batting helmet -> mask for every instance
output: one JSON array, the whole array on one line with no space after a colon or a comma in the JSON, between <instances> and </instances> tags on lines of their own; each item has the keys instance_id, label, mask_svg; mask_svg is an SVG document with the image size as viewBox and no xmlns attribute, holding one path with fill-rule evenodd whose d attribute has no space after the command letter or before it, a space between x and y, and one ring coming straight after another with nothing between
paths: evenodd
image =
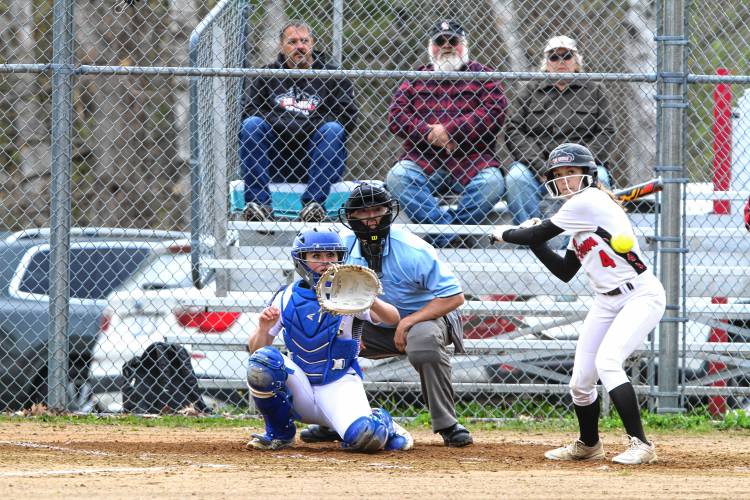
<instances>
[{"instance_id":1,"label":"batting helmet","mask_svg":"<svg viewBox=\"0 0 750 500\"><path fill-rule=\"evenodd\" d=\"M348 249L343 243L338 233L327 229L323 229L313 228L314 229L301 231L297 234L292 245L291 256L294 262L296 272L311 286L315 286L321 274L313 272L306 262L306 254L310 252L332 251L338 253L338 260L332 263L344 263L348 254Z\"/></svg>"},{"instance_id":2,"label":"batting helmet","mask_svg":"<svg viewBox=\"0 0 750 500\"><path fill-rule=\"evenodd\" d=\"M385 238L388 234L392 222L399 212L399 205L385 188L368 182L362 182L353 189L344 206L339 209L338 217L342 224L353 231L358 238L368 240ZM353 212L361 209L382 206L388 208L376 227L372 228L365 223L363 219L352 218Z\"/></svg>"},{"instance_id":3,"label":"batting helmet","mask_svg":"<svg viewBox=\"0 0 750 500\"><path fill-rule=\"evenodd\" d=\"M578 167L583 170L583 176L580 188L581 190L587 187L596 185L598 180L597 166L594 160L594 156L588 148L580 144L572 143L563 143L556 147L549 155L544 172L546 180L545 186L552 196L559 196L553 172L556 168L568 166Z\"/></svg>"}]
</instances>

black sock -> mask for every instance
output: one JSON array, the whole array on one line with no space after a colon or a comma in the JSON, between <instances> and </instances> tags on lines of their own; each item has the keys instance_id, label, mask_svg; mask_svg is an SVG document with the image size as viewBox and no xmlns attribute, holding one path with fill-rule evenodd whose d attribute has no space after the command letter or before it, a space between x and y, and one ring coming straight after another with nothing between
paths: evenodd
<instances>
[{"instance_id":1,"label":"black sock","mask_svg":"<svg viewBox=\"0 0 750 500\"><path fill-rule=\"evenodd\" d=\"M617 387L609 392L610 397L619 414L628 435L636 437L645 443L647 443L640 416L638 403L635 392L631 383L627 382Z\"/></svg>"},{"instance_id":2,"label":"black sock","mask_svg":"<svg viewBox=\"0 0 750 500\"><path fill-rule=\"evenodd\" d=\"M579 406L574 404L574 409L578 420L580 433L579 439L587 446L594 446L599 440L598 423L600 412L600 402L598 397L593 403L585 406Z\"/></svg>"}]
</instances>

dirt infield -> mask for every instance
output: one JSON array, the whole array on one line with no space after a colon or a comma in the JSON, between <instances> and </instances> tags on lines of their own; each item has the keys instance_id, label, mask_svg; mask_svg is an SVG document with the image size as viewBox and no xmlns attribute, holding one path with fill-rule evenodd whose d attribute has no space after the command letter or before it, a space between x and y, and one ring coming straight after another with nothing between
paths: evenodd
<instances>
[{"instance_id":1,"label":"dirt infield","mask_svg":"<svg viewBox=\"0 0 750 500\"><path fill-rule=\"evenodd\" d=\"M543 451L570 438L566 434L474 430L475 446L448 450L429 430L413 430L417 445L411 452L362 455L342 451L330 444L307 445L299 442L295 448L274 452L246 451L243 445L253 428L193 429L90 425L57 425L22 422L0 424L0 498L233 498L403 498L601 498L750 498L750 433L738 432L683 436L677 433L655 435L660 462L649 466L620 466L608 461L585 463L557 463L543 460ZM614 434L603 435L608 458L624 447L624 437Z\"/></svg>"}]
</instances>

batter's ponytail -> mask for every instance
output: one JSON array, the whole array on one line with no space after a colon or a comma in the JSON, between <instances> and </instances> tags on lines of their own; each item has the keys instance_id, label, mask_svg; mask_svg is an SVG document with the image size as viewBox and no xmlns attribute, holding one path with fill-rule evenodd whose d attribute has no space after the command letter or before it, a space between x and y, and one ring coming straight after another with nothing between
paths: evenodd
<instances>
[{"instance_id":1,"label":"batter's ponytail","mask_svg":"<svg viewBox=\"0 0 750 500\"><path fill-rule=\"evenodd\" d=\"M616 197L612 191L605 186L598 180L595 187L600 190L607 194L623 211L627 213L627 209L624 205L623 201Z\"/></svg>"}]
</instances>

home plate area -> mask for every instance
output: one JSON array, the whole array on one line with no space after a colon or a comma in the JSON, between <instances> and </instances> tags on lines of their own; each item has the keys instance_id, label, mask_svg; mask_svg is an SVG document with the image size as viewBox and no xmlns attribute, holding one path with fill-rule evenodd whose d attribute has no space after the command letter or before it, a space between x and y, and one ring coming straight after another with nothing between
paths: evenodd
<instances>
[{"instance_id":1,"label":"home plate area","mask_svg":"<svg viewBox=\"0 0 750 500\"><path fill-rule=\"evenodd\" d=\"M22 421L0 422L0 494L5 498L27 498L34 497L73 498L104 496L108 498L342 498L448 498L579 497L580 491L589 491L598 497L659 498L750 497L750 440L740 432L713 433L688 436L675 433L652 433L660 460L649 466L622 466L607 460L588 462L549 462L542 457L545 450L567 443L573 437L567 433L473 429L474 445L464 448L446 448L430 430L410 428L416 443L411 451L362 454L343 451L334 443L305 444L298 440L296 447L270 452L245 449L245 441L258 427L208 428L175 428L126 425L53 424ZM606 432L602 437L608 459L623 450L627 442L620 433Z\"/></svg>"}]
</instances>

